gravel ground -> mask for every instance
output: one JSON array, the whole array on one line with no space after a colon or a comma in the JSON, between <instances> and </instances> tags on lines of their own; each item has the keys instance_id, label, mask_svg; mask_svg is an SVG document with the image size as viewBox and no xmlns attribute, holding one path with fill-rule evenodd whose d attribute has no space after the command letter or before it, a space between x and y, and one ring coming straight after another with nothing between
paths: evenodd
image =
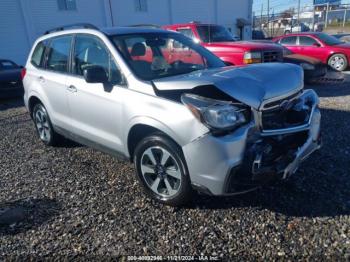
<instances>
[{"instance_id":1,"label":"gravel ground","mask_svg":"<svg viewBox=\"0 0 350 262\"><path fill-rule=\"evenodd\" d=\"M137 183L132 165L91 149L69 142L58 148L45 147L36 137L33 125L20 102L0 103L0 211L4 214L10 210L9 217L0 227L0 257L12 256L63 256L82 255L101 258L122 255L211 255L224 258L235 257L266 258L287 256L291 258L307 258L316 259L321 256L330 259L350 259L350 80L342 84L312 86L320 94L323 117L323 129L324 147L307 161L291 180L278 186L262 189L250 194L227 198L195 196L193 203L186 208L174 208L160 205L146 198Z\"/></svg>"}]
</instances>

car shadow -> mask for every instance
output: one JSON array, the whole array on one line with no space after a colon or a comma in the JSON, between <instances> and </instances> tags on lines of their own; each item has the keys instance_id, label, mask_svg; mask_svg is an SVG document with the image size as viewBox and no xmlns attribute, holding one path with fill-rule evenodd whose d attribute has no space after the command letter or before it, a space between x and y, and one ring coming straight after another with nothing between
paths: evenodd
<instances>
[{"instance_id":1,"label":"car shadow","mask_svg":"<svg viewBox=\"0 0 350 262\"><path fill-rule=\"evenodd\" d=\"M45 223L54 217L58 215L61 208L59 204L54 199L44 198L37 199L26 199L14 201L10 202L0 203L0 235L13 235L24 232L39 226Z\"/></svg>"},{"instance_id":2,"label":"car shadow","mask_svg":"<svg viewBox=\"0 0 350 262\"><path fill-rule=\"evenodd\" d=\"M204 209L219 209L242 208L251 207L261 209L265 209L288 216L305 217L328 217L344 215L350 215L350 135L350 112L337 110L322 109L323 143L323 147L312 155L303 163L298 172L287 181L279 183L273 186L259 189L250 193L229 197L212 197L196 195L192 205L187 208Z\"/></svg>"},{"instance_id":3,"label":"car shadow","mask_svg":"<svg viewBox=\"0 0 350 262\"><path fill-rule=\"evenodd\" d=\"M344 74L340 72L331 72L323 79L319 81L312 84L306 85L305 84L305 88L310 88L315 90L320 97L337 97L346 96L350 95L350 75L348 74Z\"/></svg>"},{"instance_id":4,"label":"car shadow","mask_svg":"<svg viewBox=\"0 0 350 262\"><path fill-rule=\"evenodd\" d=\"M13 99L0 99L0 111L9 109L22 107L24 106L24 102L23 99L17 98Z\"/></svg>"}]
</instances>

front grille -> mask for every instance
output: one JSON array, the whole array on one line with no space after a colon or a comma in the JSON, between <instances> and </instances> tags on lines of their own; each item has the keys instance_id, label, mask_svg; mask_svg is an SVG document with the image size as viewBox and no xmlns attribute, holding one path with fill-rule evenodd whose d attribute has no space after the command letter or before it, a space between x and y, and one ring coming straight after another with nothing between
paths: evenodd
<instances>
[{"instance_id":1,"label":"front grille","mask_svg":"<svg viewBox=\"0 0 350 262\"><path fill-rule=\"evenodd\" d=\"M263 62L281 62L282 60L282 53L277 51L266 51L264 52L263 53Z\"/></svg>"},{"instance_id":2,"label":"front grille","mask_svg":"<svg viewBox=\"0 0 350 262\"><path fill-rule=\"evenodd\" d=\"M309 109L309 107L306 109L300 110L292 109L294 108L288 109L276 108L276 109L264 112L262 112L262 126L263 130L268 130L281 129L288 128L301 125L306 124L309 118L311 111L311 106Z\"/></svg>"},{"instance_id":3,"label":"front grille","mask_svg":"<svg viewBox=\"0 0 350 262\"><path fill-rule=\"evenodd\" d=\"M302 102L298 96L293 95L287 98L265 105L265 109L261 113L261 126L262 130L272 130L289 128L303 125L307 123L311 115L313 105L312 101Z\"/></svg>"},{"instance_id":4,"label":"front grille","mask_svg":"<svg viewBox=\"0 0 350 262\"><path fill-rule=\"evenodd\" d=\"M270 110L280 106L280 105L282 102L283 101L288 100L290 101L295 99L300 95L302 91L300 91L296 93L284 98L284 99L279 100L271 102L264 104L263 108L261 109L264 110Z\"/></svg>"}]
</instances>

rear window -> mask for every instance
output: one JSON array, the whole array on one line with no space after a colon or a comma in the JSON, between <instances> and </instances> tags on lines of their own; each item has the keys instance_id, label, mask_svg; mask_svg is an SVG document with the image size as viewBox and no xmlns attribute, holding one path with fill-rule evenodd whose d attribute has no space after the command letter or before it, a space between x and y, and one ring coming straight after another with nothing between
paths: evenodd
<instances>
[{"instance_id":1,"label":"rear window","mask_svg":"<svg viewBox=\"0 0 350 262\"><path fill-rule=\"evenodd\" d=\"M39 68L43 66L43 59L45 51L46 45L46 41L41 41L43 42L39 42L35 48L35 49L32 56L31 61L31 62L34 66L39 67Z\"/></svg>"},{"instance_id":2,"label":"rear window","mask_svg":"<svg viewBox=\"0 0 350 262\"><path fill-rule=\"evenodd\" d=\"M285 45L296 45L297 38L296 36L292 36L290 37L286 37L281 39L280 44Z\"/></svg>"},{"instance_id":3,"label":"rear window","mask_svg":"<svg viewBox=\"0 0 350 262\"><path fill-rule=\"evenodd\" d=\"M6 60L2 60L4 61L0 61L0 70L6 70L18 68L18 67L14 62Z\"/></svg>"},{"instance_id":4,"label":"rear window","mask_svg":"<svg viewBox=\"0 0 350 262\"><path fill-rule=\"evenodd\" d=\"M207 43L216 42L231 42L235 41L235 40L233 36L229 30L222 26L216 25L201 25L203 26L198 26L197 29L199 35L203 42Z\"/></svg>"}]
</instances>

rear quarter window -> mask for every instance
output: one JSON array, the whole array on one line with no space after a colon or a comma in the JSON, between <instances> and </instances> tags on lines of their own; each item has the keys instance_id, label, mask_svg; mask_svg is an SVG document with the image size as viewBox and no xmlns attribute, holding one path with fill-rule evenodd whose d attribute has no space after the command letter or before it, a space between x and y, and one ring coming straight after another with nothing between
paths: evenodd
<instances>
[{"instance_id":1,"label":"rear quarter window","mask_svg":"<svg viewBox=\"0 0 350 262\"><path fill-rule=\"evenodd\" d=\"M31 64L35 66L35 67L42 68L43 66L44 54L46 49L47 43L47 41L40 41L35 48L31 58Z\"/></svg>"}]
</instances>

